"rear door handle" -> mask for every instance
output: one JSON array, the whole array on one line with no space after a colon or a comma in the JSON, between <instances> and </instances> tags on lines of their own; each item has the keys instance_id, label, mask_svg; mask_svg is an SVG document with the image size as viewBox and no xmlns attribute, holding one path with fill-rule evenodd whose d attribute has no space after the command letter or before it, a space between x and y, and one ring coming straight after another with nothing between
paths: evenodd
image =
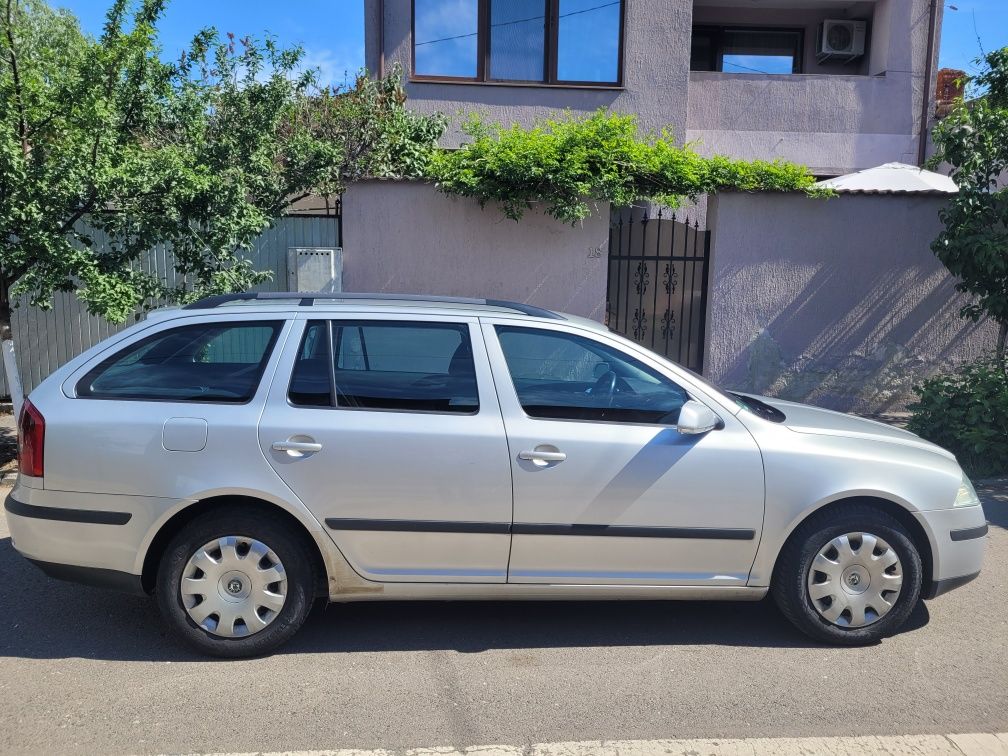
<instances>
[{"instance_id":1,"label":"rear door handle","mask_svg":"<svg viewBox=\"0 0 1008 756\"><path fill-rule=\"evenodd\" d=\"M519 453L518 457L523 460L530 461L538 465L543 466L549 463L557 463L565 461L567 457L566 453L558 451L548 451L535 449L537 450L523 451Z\"/></svg>"},{"instance_id":2,"label":"rear door handle","mask_svg":"<svg viewBox=\"0 0 1008 756\"><path fill-rule=\"evenodd\" d=\"M301 454L318 452L322 450L322 444L317 442L297 441L287 440L274 442L272 445L272 450Z\"/></svg>"}]
</instances>

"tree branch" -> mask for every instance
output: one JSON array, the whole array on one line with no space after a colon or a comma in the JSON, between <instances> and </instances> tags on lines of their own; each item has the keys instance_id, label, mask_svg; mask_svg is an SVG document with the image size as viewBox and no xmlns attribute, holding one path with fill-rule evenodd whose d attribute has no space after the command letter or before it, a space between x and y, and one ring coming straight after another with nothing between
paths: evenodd
<instances>
[{"instance_id":1,"label":"tree branch","mask_svg":"<svg viewBox=\"0 0 1008 756\"><path fill-rule=\"evenodd\" d=\"M6 0L6 34L9 51L9 62L11 67L15 98L18 112L18 133L21 143L23 156L27 157L30 152L30 147L27 134L27 126L24 105L13 32L12 0Z\"/></svg>"}]
</instances>

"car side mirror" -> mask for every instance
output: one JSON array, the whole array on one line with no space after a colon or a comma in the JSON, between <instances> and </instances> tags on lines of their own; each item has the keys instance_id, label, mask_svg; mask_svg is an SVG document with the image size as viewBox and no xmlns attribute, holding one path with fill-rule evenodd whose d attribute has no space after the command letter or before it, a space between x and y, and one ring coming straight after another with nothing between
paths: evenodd
<instances>
[{"instance_id":1,"label":"car side mirror","mask_svg":"<svg viewBox=\"0 0 1008 756\"><path fill-rule=\"evenodd\" d=\"M716 414L705 405L695 400L688 400L681 408L677 425L677 431L682 434L691 435L704 434L718 427L720 420Z\"/></svg>"}]
</instances>

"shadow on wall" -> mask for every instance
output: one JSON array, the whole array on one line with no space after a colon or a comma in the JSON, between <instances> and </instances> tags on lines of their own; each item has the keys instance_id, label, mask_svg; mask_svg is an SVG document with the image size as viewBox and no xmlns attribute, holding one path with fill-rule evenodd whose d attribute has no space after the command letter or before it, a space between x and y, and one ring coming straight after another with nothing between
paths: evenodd
<instances>
[{"instance_id":1,"label":"shadow on wall","mask_svg":"<svg viewBox=\"0 0 1008 756\"><path fill-rule=\"evenodd\" d=\"M915 397L911 388L923 378L992 347L996 335L990 323L974 324L958 316L965 298L954 290L954 281L928 248L937 231L941 199L891 196L843 196L821 202L791 195L726 195L713 214L714 238L710 329L711 377L729 387L849 411L877 413L903 410Z\"/></svg>"},{"instance_id":2,"label":"shadow on wall","mask_svg":"<svg viewBox=\"0 0 1008 756\"><path fill-rule=\"evenodd\" d=\"M731 364L722 380L726 385L791 400L808 402L847 411L882 412L902 410L914 397L912 387L939 365L950 365L964 358L962 346L976 327L958 316L960 305L952 280L928 281L917 271L901 281L888 274L864 295L858 308L838 311L829 308L830 292L843 291L849 282L847 272L836 267L818 269L799 297L787 305ZM927 292L922 300L905 312L896 312L892 302L893 293L909 288ZM783 345L807 342L799 354L790 356ZM816 334L808 334L809 324L818 324ZM936 344L938 332L949 334Z\"/></svg>"}]
</instances>

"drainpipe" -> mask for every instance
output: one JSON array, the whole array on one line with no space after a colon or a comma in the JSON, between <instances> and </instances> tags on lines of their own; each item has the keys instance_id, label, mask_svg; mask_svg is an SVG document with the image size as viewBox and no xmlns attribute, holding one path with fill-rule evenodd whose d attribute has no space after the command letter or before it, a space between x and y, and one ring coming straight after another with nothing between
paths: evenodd
<instances>
[{"instance_id":1,"label":"drainpipe","mask_svg":"<svg viewBox=\"0 0 1008 756\"><path fill-rule=\"evenodd\" d=\"M384 10L384 0L378 0L378 41L379 49L378 78L381 79L385 77L385 60L384 37L384 23L385 19Z\"/></svg>"},{"instance_id":2,"label":"drainpipe","mask_svg":"<svg viewBox=\"0 0 1008 756\"><path fill-rule=\"evenodd\" d=\"M932 82L933 62L935 51L935 44L938 4L939 0L930 0L928 33L923 92L922 97L919 141L918 152L918 165L923 166L926 159L930 105L934 91Z\"/></svg>"}]
</instances>

